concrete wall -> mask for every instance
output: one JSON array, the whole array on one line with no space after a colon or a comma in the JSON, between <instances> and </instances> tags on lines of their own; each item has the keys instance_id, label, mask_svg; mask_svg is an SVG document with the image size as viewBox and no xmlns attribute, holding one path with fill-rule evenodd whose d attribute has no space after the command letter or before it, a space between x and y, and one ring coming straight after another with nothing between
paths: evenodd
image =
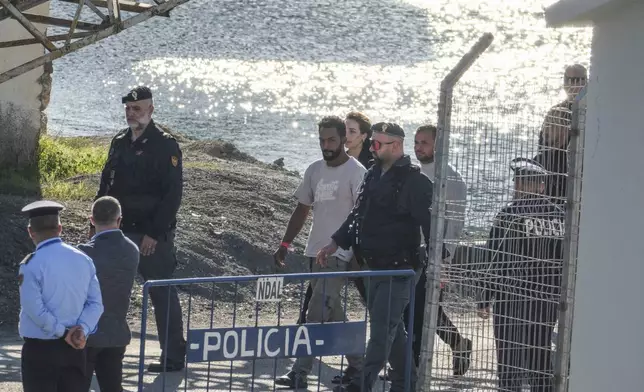
<instances>
[{"instance_id":1,"label":"concrete wall","mask_svg":"<svg viewBox=\"0 0 644 392\"><path fill-rule=\"evenodd\" d=\"M640 0L561 0L547 7L545 12L545 16L548 26L557 27L562 25L573 26L587 26L592 24L592 19L599 15L612 12L624 6L629 3L635 2Z\"/></svg>"},{"instance_id":2,"label":"concrete wall","mask_svg":"<svg viewBox=\"0 0 644 392\"><path fill-rule=\"evenodd\" d=\"M28 163L33 160L33 155L39 133L46 128L46 119L43 112L49 101L49 93L51 85L50 70L46 72L45 67L40 67L0 85L0 166ZM36 58L44 54L45 49L41 44L0 49L0 71L4 71ZM32 37L26 30L13 19L6 19L0 22L0 40L7 41ZM49 15L49 1L28 11L31 13ZM37 25L40 30L44 30L45 26Z\"/></svg>"},{"instance_id":3,"label":"concrete wall","mask_svg":"<svg viewBox=\"0 0 644 392\"><path fill-rule=\"evenodd\" d=\"M644 338L642 334L644 321L644 180L644 77L642 70L644 63L644 2L628 6L595 22L587 105L587 109L578 274L573 325L570 392L644 391Z\"/></svg>"}]
</instances>

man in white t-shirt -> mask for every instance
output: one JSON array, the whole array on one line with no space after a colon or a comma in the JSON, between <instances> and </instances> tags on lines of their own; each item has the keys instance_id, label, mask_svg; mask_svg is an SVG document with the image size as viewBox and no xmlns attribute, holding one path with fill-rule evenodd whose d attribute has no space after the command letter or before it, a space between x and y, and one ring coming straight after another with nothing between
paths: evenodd
<instances>
[{"instance_id":1,"label":"man in white t-shirt","mask_svg":"<svg viewBox=\"0 0 644 392\"><path fill-rule=\"evenodd\" d=\"M313 272L328 272L347 271L353 256L352 250L339 249L333 256L328 258L326 265L314 264L318 251L331 241L331 236L342 224L355 204L359 188L366 172L363 165L345 152L346 130L343 120L335 116L329 116L322 119L318 125L319 138L323 159L315 161L307 168L302 181L295 194L298 204L290 219L281 244L273 256L277 265L282 267L290 244L302 228L311 209L313 210L313 221L308 238L305 255L310 258ZM338 321L345 321L344 308L341 297L342 290L347 281L347 278L326 278L326 283L321 279L312 279L311 284L313 291L306 315L306 322L311 323ZM278 385L293 388L306 388L308 375L312 369L313 357L302 357L297 359L290 372L274 381ZM344 374L349 376L360 371L362 367L362 356L347 356L348 366Z\"/></svg>"}]
</instances>

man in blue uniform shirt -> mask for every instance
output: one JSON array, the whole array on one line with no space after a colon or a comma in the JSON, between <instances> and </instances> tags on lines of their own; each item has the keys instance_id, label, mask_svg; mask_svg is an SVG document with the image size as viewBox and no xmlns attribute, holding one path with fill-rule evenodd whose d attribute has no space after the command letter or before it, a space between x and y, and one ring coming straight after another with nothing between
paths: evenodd
<instances>
[{"instance_id":1,"label":"man in blue uniform shirt","mask_svg":"<svg viewBox=\"0 0 644 392\"><path fill-rule=\"evenodd\" d=\"M22 349L21 365L23 390L27 392L86 392L85 377L85 338L94 332L103 310L101 294L92 259L80 251L62 241L60 237L62 230L58 214L64 207L56 202L40 201L28 205L21 210L29 215L29 234L37 249L22 261L19 269L20 299L21 305L19 331L25 342Z\"/></svg>"}]
</instances>

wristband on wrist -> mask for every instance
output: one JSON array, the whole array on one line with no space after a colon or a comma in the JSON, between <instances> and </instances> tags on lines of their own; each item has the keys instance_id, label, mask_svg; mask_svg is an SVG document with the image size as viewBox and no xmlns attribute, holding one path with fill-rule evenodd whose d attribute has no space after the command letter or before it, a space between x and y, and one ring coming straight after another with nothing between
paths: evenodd
<instances>
[{"instance_id":1,"label":"wristband on wrist","mask_svg":"<svg viewBox=\"0 0 644 392\"><path fill-rule=\"evenodd\" d=\"M280 245L280 247L283 247L288 249L290 245L290 243L288 242L282 241Z\"/></svg>"}]
</instances>

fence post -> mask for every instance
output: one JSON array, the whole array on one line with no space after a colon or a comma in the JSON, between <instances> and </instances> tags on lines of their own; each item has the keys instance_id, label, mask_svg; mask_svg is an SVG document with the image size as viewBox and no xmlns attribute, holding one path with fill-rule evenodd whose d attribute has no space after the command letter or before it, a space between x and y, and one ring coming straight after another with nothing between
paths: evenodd
<instances>
[{"instance_id":1,"label":"fence post","mask_svg":"<svg viewBox=\"0 0 644 392\"><path fill-rule=\"evenodd\" d=\"M478 41L461 59L458 63L443 80L440 87L440 98L438 106L437 134L435 148L435 178L432 205L432 213L431 230L429 242L429 258L427 268L426 294L420 358L418 386L420 392L430 392L430 387L434 348L434 338L436 334L442 258L443 235L437 235L444 232L445 222L446 196L446 186L447 182L446 173L449 155L449 136L451 120L452 98L453 88L463 75L483 52L489 47L495 37L490 33L486 33Z\"/></svg>"},{"instance_id":2,"label":"fence post","mask_svg":"<svg viewBox=\"0 0 644 392\"><path fill-rule=\"evenodd\" d=\"M139 361L139 365L138 384L137 388L138 392L143 392L143 382L145 367L145 349L147 329L148 300L149 292L149 285L147 281L143 286L143 297L142 301L141 322L140 344Z\"/></svg>"},{"instance_id":3,"label":"fence post","mask_svg":"<svg viewBox=\"0 0 644 392\"><path fill-rule=\"evenodd\" d=\"M586 88L585 86L575 99L572 107L570 140L568 148L568 160L569 164L567 182L567 201L564 246L564 251L561 292L559 307L557 346L555 357L554 379L556 392L567 392L568 388L569 367L574 306L575 281L576 281L579 222L581 207L581 185L583 162L583 148L585 125L585 117L581 115L585 110L585 100Z\"/></svg>"}]
</instances>

